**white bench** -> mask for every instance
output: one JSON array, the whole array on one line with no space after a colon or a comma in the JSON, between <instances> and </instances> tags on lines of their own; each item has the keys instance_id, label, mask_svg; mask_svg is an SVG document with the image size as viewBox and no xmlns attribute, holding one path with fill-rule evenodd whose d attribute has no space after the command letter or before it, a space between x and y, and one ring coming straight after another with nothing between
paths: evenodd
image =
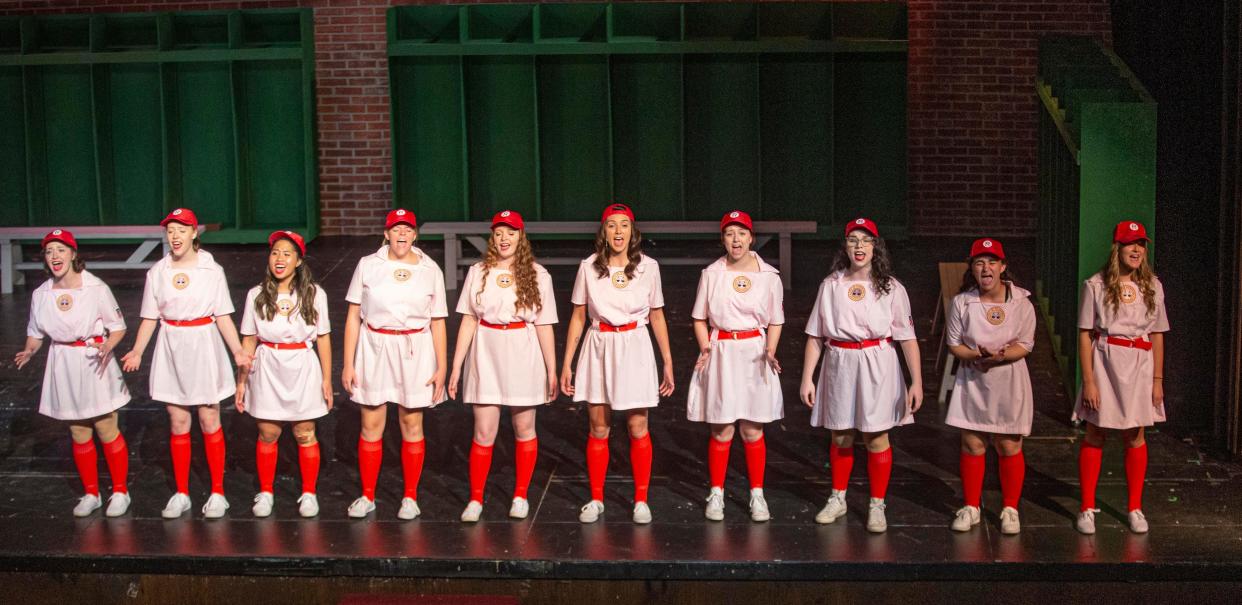
<instances>
[{"instance_id":1,"label":"white bench","mask_svg":"<svg viewBox=\"0 0 1242 605\"><path fill-rule=\"evenodd\" d=\"M462 277L460 267L474 264L478 257L463 257L461 244L462 240L470 243L480 255L486 252L487 236L492 225L488 222L432 222L419 227L420 235L439 235L444 236L446 289L456 290ZM757 250L774 237L779 238L779 255L778 266L785 289L791 289L792 255L792 235L796 233L815 233L818 225L813 221L755 221L753 229L758 236L752 247ZM715 221L641 221L638 226L644 236L655 234L720 234L719 223ZM595 235L600 223L592 221L539 221L527 223L526 228L527 234ZM660 258L659 263L667 265L705 265L719 256L694 258ZM546 265L577 265L582 257L552 257L540 256L537 261Z\"/></svg>"},{"instance_id":2,"label":"white bench","mask_svg":"<svg viewBox=\"0 0 1242 605\"><path fill-rule=\"evenodd\" d=\"M168 253L164 227L156 225L117 225L113 226L72 226L59 228L70 231L79 242L90 240L141 240L137 248L125 261L91 261L89 269L147 269L156 261L145 260L157 246L161 246L164 254ZM15 284L25 284L23 270L38 270L44 267L43 262L28 262L22 260L21 243L27 241L40 242L46 234L57 227L0 227L0 294L12 294ZM207 230L208 225L198 225L200 235Z\"/></svg>"}]
</instances>

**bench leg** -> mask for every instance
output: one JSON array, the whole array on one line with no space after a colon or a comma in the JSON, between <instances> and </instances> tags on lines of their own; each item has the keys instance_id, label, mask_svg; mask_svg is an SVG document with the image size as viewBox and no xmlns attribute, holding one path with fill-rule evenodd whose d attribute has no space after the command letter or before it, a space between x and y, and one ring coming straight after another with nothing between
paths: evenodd
<instances>
[{"instance_id":1,"label":"bench leg","mask_svg":"<svg viewBox=\"0 0 1242 605\"><path fill-rule=\"evenodd\" d=\"M0 244L0 293L5 294L11 294L14 289L15 275L14 277L15 254L20 254L18 245L4 242Z\"/></svg>"},{"instance_id":2,"label":"bench leg","mask_svg":"<svg viewBox=\"0 0 1242 605\"><path fill-rule=\"evenodd\" d=\"M790 233L781 233L779 237L779 256L781 277L785 290L792 290L792 237Z\"/></svg>"},{"instance_id":3,"label":"bench leg","mask_svg":"<svg viewBox=\"0 0 1242 605\"><path fill-rule=\"evenodd\" d=\"M444 244L445 248L445 264L444 271L446 278L446 290L456 290L459 282L459 274L458 259L460 252L460 243L455 234L445 234Z\"/></svg>"},{"instance_id":4,"label":"bench leg","mask_svg":"<svg viewBox=\"0 0 1242 605\"><path fill-rule=\"evenodd\" d=\"M145 240L140 245L130 256L126 261L127 264L137 265L144 262L147 256L164 240L161 237L161 240Z\"/></svg>"},{"instance_id":5,"label":"bench leg","mask_svg":"<svg viewBox=\"0 0 1242 605\"><path fill-rule=\"evenodd\" d=\"M955 380L955 376L953 371L955 360L951 353L947 353L943 360L944 368L940 387L938 395L938 405L943 408L947 400L947 395L952 389Z\"/></svg>"},{"instance_id":6,"label":"bench leg","mask_svg":"<svg viewBox=\"0 0 1242 605\"><path fill-rule=\"evenodd\" d=\"M936 305L934 312L929 334L935 334L939 320L942 314L943 303L941 302ZM943 289L938 297L938 301L943 301Z\"/></svg>"}]
</instances>

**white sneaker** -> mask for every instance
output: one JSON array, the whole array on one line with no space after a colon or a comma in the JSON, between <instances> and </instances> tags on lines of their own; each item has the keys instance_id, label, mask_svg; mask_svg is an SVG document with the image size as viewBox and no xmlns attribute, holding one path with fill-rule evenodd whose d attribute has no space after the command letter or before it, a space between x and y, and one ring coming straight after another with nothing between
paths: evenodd
<instances>
[{"instance_id":1,"label":"white sneaker","mask_svg":"<svg viewBox=\"0 0 1242 605\"><path fill-rule=\"evenodd\" d=\"M183 493L177 492L169 500L161 513L162 517L166 519L173 519L178 518L183 514L191 509L192 504L188 495Z\"/></svg>"},{"instance_id":2,"label":"white sneaker","mask_svg":"<svg viewBox=\"0 0 1242 605\"><path fill-rule=\"evenodd\" d=\"M229 507L228 501L222 494L212 493L202 508L202 512L205 518L212 519L222 518Z\"/></svg>"},{"instance_id":3,"label":"white sneaker","mask_svg":"<svg viewBox=\"0 0 1242 605\"><path fill-rule=\"evenodd\" d=\"M870 498L868 517L866 525L866 529L873 533L882 533L886 531L887 525L885 513L886 506L884 499Z\"/></svg>"},{"instance_id":4,"label":"white sneaker","mask_svg":"<svg viewBox=\"0 0 1242 605\"><path fill-rule=\"evenodd\" d=\"M481 502L474 500L470 500L463 511L460 518L462 522L473 523L479 521L482 510L482 506Z\"/></svg>"},{"instance_id":5,"label":"white sneaker","mask_svg":"<svg viewBox=\"0 0 1242 605\"><path fill-rule=\"evenodd\" d=\"M319 506L316 493L305 492L298 498L299 510L299 514L303 517L316 517L319 513Z\"/></svg>"},{"instance_id":6,"label":"white sneaker","mask_svg":"<svg viewBox=\"0 0 1242 605\"><path fill-rule=\"evenodd\" d=\"M1129 512L1128 517L1129 525L1132 532L1138 534L1143 534L1149 532L1149 525L1143 512L1139 509L1136 509Z\"/></svg>"},{"instance_id":7,"label":"white sneaker","mask_svg":"<svg viewBox=\"0 0 1242 605\"><path fill-rule=\"evenodd\" d=\"M255 496L252 510L255 517L263 518L271 515L274 502L274 495L270 492L260 492Z\"/></svg>"},{"instance_id":8,"label":"white sneaker","mask_svg":"<svg viewBox=\"0 0 1242 605\"><path fill-rule=\"evenodd\" d=\"M1095 518L1095 514L1100 509L1088 509L1080 512L1077 518L1076 525L1076 529L1081 533L1087 535L1091 535L1096 533Z\"/></svg>"},{"instance_id":9,"label":"white sneaker","mask_svg":"<svg viewBox=\"0 0 1242 605\"><path fill-rule=\"evenodd\" d=\"M411 520L416 518L422 513L416 501L412 498L404 497L401 502L397 517L403 520Z\"/></svg>"},{"instance_id":10,"label":"white sneaker","mask_svg":"<svg viewBox=\"0 0 1242 605\"><path fill-rule=\"evenodd\" d=\"M652 519L652 514L647 502L640 501L635 503L633 510L632 519L634 523L643 525L651 523Z\"/></svg>"},{"instance_id":11,"label":"white sneaker","mask_svg":"<svg viewBox=\"0 0 1242 605\"><path fill-rule=\"evenodd\" d=\"M87 517L102 506L100 497L96 494L85 494L80 499L78 503L73 510L74 517Z\"/></svg>"},{"instance_id":12,"label":"white sneaker","mask_svg":"<svg viewBox=\"0 0 1242 605\"><path fill-rule=\"evenodd\" d=\"M1019 518L1019 513L1015 508L1009 507L1004 507L1000 514L1000 530L1002 534L1009 535L1015 535L1019 533L1021 528Z\"/></svg>"},{"instance_id":13,"label":"white sneaker","mask_svg":"<svg viewBox=\"0 0 1242 605\"><path fill-rule=\"evenodd\" d=\"M724 509L723 490L719 487L712 487L709 492L709 495L706 501L705 514L706 519L714 521L721 521L724 517Z\"/></svg>"},{"instance_id":14,"label":"white sneaker","mask_svg":"<svg viewBox=\"0 0 1242 605\"><path fill-rule=\"evenodd\" d=\"M965 505L956 512L955 517L950 527L953 531L962 532L968 531L981 522L981 512L979 508L971 505Z\"/></svg>"},{"instance_id":15,"label":"white sneaker","mask_svg":"<svg viewBox=\"0 0 1242 605\"><path fill-rule=\"evenodd\" d=\"M512 502L511 507L508 514L510 518L519 519L524 519L528 516L529 510L529 501L525 498L519 497L515 497Z\"/></svg>"},{"instance_id":16,"label":"white sneaker","mask_svg":"<svg viewBox=\"0 0 1242 605\"><path fill-rule=\"evenodd\" d=\"M578 518L581 523L595 523L603 513L605 508L604 503L598 500L592 500L582 507Z\"/></svg>"},{"instance_id":17,"label":"white sneaker","mask_svg":"<svg viewBox=\"0 0 1242 605\"><path fill-rule=\"evenodd\" d=\"M115 492L110 496L105 514L108 517L118 517L123 515L127 512L131 502L131 498L127 492Z\"/></svg>"},{"instance_id":18,"label":"white sneaker","mask_svg":"<svg viewBox=\"0 0 1242 605\"><path fill-rule=\"evenodd\" d=\"M762 488L752 488L749 503L750 515L753 522L765 522L771 519L770 512L764 496Z\"/></svg>"},{"instance_id":19,"label":"white sneaker","mask_svg":"<svg viewBox=\"0 0 1242 605\"><path fill-rule=\"evenodd\" d=\"M374 511L376 507L374 500L361 496L353 501L347 509L347 513L350 518L364 518L370 513Z\"/></svg>"},{"instance_id":20,"label":"white sneaker","mask_svg":"<svg viewBox=\"0 0 1242 605\"><path fill-rule=\"evenodd\" d=\"M815 521L820 524L828 524L845 515L847 507L844 490L833 490L825 506L819 511L815 517Z\"/></svg>"}]
</instances>

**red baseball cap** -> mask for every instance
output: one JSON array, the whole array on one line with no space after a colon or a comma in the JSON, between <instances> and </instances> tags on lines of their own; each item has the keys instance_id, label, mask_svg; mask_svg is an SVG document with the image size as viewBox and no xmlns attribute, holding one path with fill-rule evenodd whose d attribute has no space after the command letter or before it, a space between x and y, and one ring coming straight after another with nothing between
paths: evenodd
<instances>
[{"instance_id":1,"label":"red baseball cap","mask_svg":"<svg viewBox=\"0 0 1242 605\"><path fill-rule=\"evenodd\" d=\"M626 216L631 222L635 222L635 217L632 211L626 204L614 203L605 208L601 216L601 223L605 223L610 215L620 214Z\"/></svg>"},{"instance_id":2,"label":"red baseball cap","mask_svg":"<svg viewBox=\"0 0 1242 605\"><path fill-rule=\"evenodd\" d=\"M879 237L878 228L875 222L866 218L860 217L846 224L845 229L845 236L848 236L851 231L858 230L863 230L870 233L874 237Z\"/></svg>"},{"instance_id":3,"label":"red baseball cap","mask_svg":"<svg viewBox=\"0 0 1242 605\"><path fill-rule=\"evenodd\" d=\"M300 235L292 231L286 230L274 231L269 237L269 247L273 245L280 239L287 239L293 242L299 250L301 255L305 257L306 249L304 238Z\"/></svg>"},{"instance_id":4,"label":"red baseball cap","mask_svg":"<svg viewBox=\"0 0 1242 605\"><path fill-rule=\"evenodd\" d=\"M160 222L160 226L165 226L171 222L177 222L188 226L192 228L197 229L199 222L194 212L187 208L177 208L171 212Z\"/></svg>"},{"instance_id":5,"label":"red baseball cap","mask_svg":"<svg viewBox=\"0 0 1242 605\"><path fill-rule=\"evenodd\" d=\"M720 224L720 228L723 233L726 227L732 224L736 224L742 226L753 232L753 223L751 218L748 213L738 210L734 210L724 215L721 220Z\"/></svg>"},{"instance_id":6,"label":"red baseball cap","mask_svg":"<svg viewBox=\"0 0 1242 605\"><path fill-rule=\"evenodd\" d=\"M404 209L395 209L390 211L387 215L385 223L385 230L390 229L399 224L406 224L413 228L417 229L417 221L414 213Z\"/></svg>"},{"instance_id":7,"label":"red baseball cap","mask_svg":"<svg viewBox=\"0 0 1242 605\"><path fill-rule=\"evenodd\" d=\"M499 225L505 225L517 230L524 230L524 222L522 217L518 212L509 210L504 210L494 215L492 222L492 229Z\"/></svg>"},{"instance_id":8,"label":"red baseball cap","mask_svg":"<svg viewBox=\"0 0 1242 605\"><path fill-rule=\"evenodd\" d=\"M75 237L70 231L62 229L56 229L46 234L41 243L41 248L45 248L50 242L57 241L63 243L76 251L78 247Z\"/></svg>"},{"instance_id":9,"label":"red baseball cap","mask_svg":"<svg viewBox=\"0 0 1242 605\"><path fill-rule=\"evenodd\" d=\"M974 241L971 248L970 257L972 259L979 256L990 255L1002 260L1006 258L1001 242L991 238L981 238Z\"/></svg>"},{"instance_id":10,"label":"red baseball cap","mask_svg":"<svg viewBox=\"0 0 1242 605\"><path fill-rule=\"evenodd\" d=\"M1123 244L1129 244L1141 240L1146 241L1149 239L1145 228L1143 224L1136 221L1122 221L1115 226L1113 242Z\"/></svg>"}]
</instances>

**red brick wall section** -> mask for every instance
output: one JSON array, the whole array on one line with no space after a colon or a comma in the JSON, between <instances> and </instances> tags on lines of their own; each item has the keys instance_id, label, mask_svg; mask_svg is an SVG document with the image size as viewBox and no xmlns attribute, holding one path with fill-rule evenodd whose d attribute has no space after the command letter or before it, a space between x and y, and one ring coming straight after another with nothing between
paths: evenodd
<instances>
[{"instance_id":1,"label":"red brick wall section","mask_svg":"<svg viewBox=\"0 0 1242 605\"><path fill-rule=\"evenodd\" d=\"M996 236L1034 233L1036 225L1036 135L1038 108L1033 89L1039 35L1057 33L1087 34L1111 42L1111 23L1107 0L907 0L909 15L908 137L910 220L913 234L973 234L985 231ZM321 215L324 234L370 234L391 202L392 167L386 63L385 9L394 2L387 0L320 0L282 1L0 0L0 14L61 12L160 11L307 6L315 8L317 96Z\"/></svg>"}]
</instances>

